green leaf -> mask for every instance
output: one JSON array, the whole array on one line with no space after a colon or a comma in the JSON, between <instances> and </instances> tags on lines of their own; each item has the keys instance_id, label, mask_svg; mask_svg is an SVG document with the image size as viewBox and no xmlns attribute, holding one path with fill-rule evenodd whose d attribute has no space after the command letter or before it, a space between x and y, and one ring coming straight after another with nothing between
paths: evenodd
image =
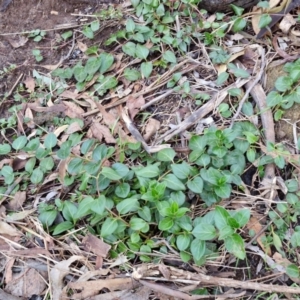
<instances>
[{"instance_id":1,"label":"green leaf","mask_svg":"<svg viewBox=\"0 0 300 300\"><path fill-rule=\"evenodd\" d=\"M192 136L192 137L189 142L189 147L191 150L200 151L204 150L204 149L208 142L207 136L203 135L204 136Z\"/></svg>"},{"instance_id":2,"label":"green leaf","mask_svg":"<svg viewBox=\"0 0 300 300\"><path fill-rule=\"evenodd\" d=\"M219 240L223 240L228 237L231 236L234 232L234 231L231 226L226 226L222 227L219 231Z\"/></svg>"},{"instance_id":3,"label":"green leaf","mask_svg":"<svg viewBox=\"0 0 300 300\"><path fill-rule=\"evenodd\" d=\"M44 226L49 227L51 226L56 218L57 214L57 211L55 210L46 210L48 211L44 211L39 214L38 218L42 223Z\"/></svg>"},{"instance_id":4,"label":"green leaf","mask_svg":"<svg viewBox=\"0 0 300 300\"><path fill-rule=\"evenodd\" d=\"M73 222L75 220L74 218L77 212L77 206L73 203L69 201L65 201L63 207L62 213L64 217L67 221Z\"/></svg>"},{"instance_id":5,"label":"green leaf","mask_svg":"<svg viewBox=\"0 0 300 300\"><path fill-rule=\"evenodd\" d=\"M87 197L86 197L79 203L77 211L73 219L77 220L91 213L91 208L94 204L95 200L90 196L89 196Z\"/></svg>"},{"instance_id":6,"label":"green leaf","mask_svg":"<svg viewBox=\"0 0 300 300\"><path fill-rule=\"evenodd\" d=\"M11 146L9 144L3 143L5 144L1 144L0 147L0 155L4 155L8 154L11 150Z\"/></svg>"},{"instance_id":7,"label":"green leaf","mask_svg":"<svg viewBox=\"0 0 300 300\"><path fill-rule=\"evenodd\" d=\"M300 233L299 231L295 231L292 235L291 239L291 243L294 248L295 248L300 246Z\"/></svg>"},{"instance_id":8,"label":"green leaf","mask_svg":"<svg viewBox=\"0 0 300 300\"><path fill-rule=\"evenodd\" d=\"M141 73L144 79L145 78L149 78L151 74L153 69L153 65L152 62L143 62L141 65Z\"/></svg>"},{"instance_id":9,"label":"green leaf","mask_svg":"<svg viewBox=\"0 0 300 300\"><path fill-rule=\"evenodd\" d=\"M247 70L241 68L237 68L235 69L234 69L233 73L236 77L241 78L249 78L250 76L250 75L247 71Z\"/></svg>"},{"instance_id":10,"label":"green leaf","mask_svg":"<svg viewBox=\"0 0 300 300\"><path fill-rule=\"evenodd\" d=\"M176 242L177 248L181 251L183 251L187 249L189 247L191 239L189 235L185 234L183 234L178 236L177 235Z\"/></svg>"},{"instance_id":11,"label":"green leaf","mask_svg":"<svg viewBox=\"0 0 300 300\"><path fill-rule=\"evenodd\" d=\"M229 74L227 72L223 72L219 74L217 79L216 81L216 85L219 86L223 85L227 80L229 78Z\"/></svg>"},{"instance_id":12,"label":"green leaf","mask_svg":"<svg viewBox=\"0 0 300 300\"><path fill-rule=\"evenodd\" d=\"M169 217L167 217L165 218L160 221L158 226L159 230L166 231L167 231L173 227L174 223L173 219Z\"/></svg>"},{"instance_id":13,"label":"green leaf","mask_svg":"<svg viewBox=\"0 0 300 300\"><path fill-rule=\"evenodd\" d=\"M152 217L151 216L151 212L148 206L145 206L141 208L138 211L138 215L142 218L148 222L151 222Z\"/></svg>"},{"instance_id":14,"label":"green leaf","mask_svg":"<svg viewBox=\"0 0 300 300\"><path fill-rule=\"evenodd\" d=\"M225 247L229 253L233 254L234 255L238 258L242 260L244 260L246 257L245 247L243 239L237 234L235 233L231 236L225 239Z\"/></svg>"},{"instance_id":15,"label":"green leaf","mask_svg":"<svg viewBox=\"0 0 300 300\"><path fill-rule=\"evenodd\" d=\"M54 133L51 133L47 134L44 141L44 146L48 149L52 149L55 145L56 147L57 142L57 138L55 134Z\"/></svg>"},{"instance_id":16,"label":"green leaf","mask_svg":"<svg viewBox=\"0 0 300 300\"><path fill-rule=\"evenodd\" d=\"M160 171L157 165L155 164L156 165L151 165L147 166L135 171L135 173L138 177L139 176L147 178L153 178L159 176L160 172Z\"/></svg>"},{"instance_id":17,"label":"green leaf","mask_svg":"<svg viewBox=\"0 0 300 300\"><path fill-rule=\"evenodd\" d=\"M210 155L209 155L205 153L201 155L195 162L197 165L205 167L209 165L211 161L211 159Z\"/></svg>"},{"instance_id":18,"label":"green leaf","mask_svg":"<svg viewBox=\"0 0 300 300\"><path fill-rule=\"evenodd\" d=\"M128 174L130 172L128 167L124 164L120 163L115 163L112 165L112 169L116 171L118 174L119 175L123 178L125 178Z\"/></svg>"},{"instance_id":19,"label":"green leaf","mask_svg":"<svg viewBox=\"0 0 300 300\"><path fill-rule=\"evenodd\" d=\"M275 157L274 162L278 168L279 167L281 169L283 169L285 166L285 160L283 156L277 155L279 156Z\"/></svg>"},{"instance_id":20,"label":"green leaf","mask_svg":"<svg viewBox=\"0 0 300 300\"><path fill-rule=\"evenodd\" d=\"M126 31L129 32L133 33L135 29L135 23L130 17L128 20L127 18L126 25Z\"/></svg>"},{"instance_id":21,"label":"green leaf","mask_svg":"<svg viewBox=\"0 0 300 300\"><path fill-rule=\"evenodd\" d=\"M133 217L132 217L129 223L131 229L133 230L140 231L144 233L148 232L149 228L149 224L142 219L141 218Z\"/></svg>"},{"instance_id":22,"label":"green leaf","mask_svg":"<svg viewBox=\"0 0 300 300\"><path fill-rule=\"evenodd\" d=\"M94 212L99 215L102 215L104 213L106 205L106 200L105 196L101 195L99 197L95 199L93 204L90 209Z\"/></svg>"},{"instance_id":23,"label":"green leaf","mask_svg":"<svg viewBox=\"0 0 300 300\"><path fill-rule=\"evenodd\" d=\"M136 55L136 44L132 42L127 42L126 44L122 46L122 49L124 53L130 56L135 57Z\"/></svg>"},{"instance_id":24,"label":"green leaf","mask_svg":"<svg viewBox=\"0 0 300 300\"><path fill-rule=\"evenodd\" d=\"M286 272L289 277L296 278L298 279L300 275L299 269L297 265L293 264L292 264L288 266L287 265Z\"/></svg>"},{"instance_id":25,"label":"green leaf","mask_svg":"<svg viewBox=\"0 0 300 300\"><path fill-rule=\"evenodd\" d=\"M114 56L112 54L108 53L101 53L99 57L99 58L101 61L101 65L99 71L102 75L103 74L110 69L113 64L114 60ZM106 77L107 81L106 85L105 86L107 89L112 88L116 86L115 79L114 77Z\"/></svg>"},{"instance_id":26,"label":"green leaf","mask_svg":"<svg viewBox=\"0 0 300 300\"><path fill-rule=\"evenodd\" d=\"M94 35L92 30L89 26L85 26L82 31L82 32L87 38L92 39L94 38Z\"/></svg>"},{"instance_id":27,"label":"green leaf","mask_svg":"<svg viewBox=\"0 0 300 300\"><path fill-rule=\"evenodd\" d=\"M184 162L180 164L173 164L172 163L171 168L174 174L176 174L176 178L177 177L180 179L185 179L189 176L191 171L191 167L188 163Z\"/></svg>"},{"instance_id":28,"label":"green leaf","mask_svg":"<svg viewBox=\"0 0 300 300\"><path fill-rule=\"evenodd\" d=\"M54 230L52 234L55 235L57 235L68 230L73 228L74 226L74 224L73 223L69 221L64 221L66 222L63 222L57 225Z\"/></svg>"},{"instance_id":29,"label":"green leaf","mask_svg":"<svg viewBox=\"0 0 300 300\"><path fill-rule=\"evenodd\" d=\"M102 238L110 235L114 233L117 230L118 226L118 220L110 217L108 219L107 217L102 225L100 234Z\"/></svg>"},{"instance_id":30,"label":"green leaf","mask_svg":"<svg viewBox=\"0 0 300 300\"><path fill-rule=\"evenodd\" d=\"M149 53L149 49L146 46L139 44L136 45L136 50L135 54L137 58L144 59L144 60L148 57Z\"/></svg>"},{"instance_id":31,"label":"green leaf","mask_svg":"<svg viewBox=\"0 0 300 300\"><path fill-rule=\"evenodd\" d=\"M177 191L184 190L186 189L184 184L173 174L167 174L163 179L163 183L164 181L169 189Z\"/></svg>"},{"instance_id":32,"label":"green leaf","mask_svg":"<svg viewBox=\"0 0 300 300\"><path fill-rule=\"evenodd\" d=\"M52 157L48 157L44 158L40 163L40 166L39 166L43 172L49 171L53 169L54 165L54 161Z\"/></svg>"},{"instance_id":33,"label":"green leaf","mask_svg":"<svg viewBox=\"0 0 300 300\"><path fill-rule=\"evenodd\" d=\"M270 92L267 96L266 100L268 107L273 107L279 104L283 101L283 99L282 95L280 95L277 91L274 91Z\"/></svg>"},{"instance_id":34,"label":"green leaf","mask_svg":"<svg viewBox=\"0 0 300 300\"><path fill-rule=\"evenodd\" d=\"M124 76L127 80L131 81L135 81L139 79L140 79L141 75L139 71L135 69L127 68L124 71Z\"/></svg>"},{"instance_id":35,"label":"green leaf","mask_svg":"<svg viewBox=\"0 0 300 300\"><path fill-rule=\"evenodd\" d=\"M193 229L192 233L197 239L202 240L210 240L215 239L217 235L216 230L214 226L209 224L200 223Z\"/></svg>"},{"instance_id":36,"label":"green leaf","mask_svg":"<svg viewBox=\"0 0 300 300\"><path fill-rule=\"evenodd\" d=\"M127 183L122 183L116 187L115 192L116 195L121 198L126 198L128 195L130 191L130 185Z\"/></svg>"},{"instance_id":37,"label":"green leaf","mask_svg":"<svg viewBox=\"0 0 300 300\"><path fill-rule=\"evenodd\" d=\"M1 170L1 173L4 178L5 182L5 184L9 185L10 184L14 181L14 174L13 169L9 166L3 166Z\"/></svg>"},{"instance_id":38,"label":"green leaf","mask_svg":"<svg viewBox=\"0 0 300 300\"><path fill-rule=\"evenodd\" d=\"M233 26L233 30L235 33L240 31L244 29L246 27L247 23L247 21L243 18L239 18L237 19L236 19Z\"/></svg>"},{"instance_id":39,"label":"green leaf","mask_svg":"<svg viewBox=\"0 0 300 300\"><path fill-rule=\"evenodd\" d=\"M180 258L183 262L188 263L191 259L191 255L189 253L185 252L180 252Z\"/></svg>"},{"instance_id":40,"label":"green leaf","mask_svg":"<svg viewBox=\"0 0 300 300\"><path fill-rule=\"evenodd\" d=\"M173 63L177 63L177 60L175 55L172 51L168 50L165 52L164 52L162 57L164 57L162 58L168 62Z\"/></svg>"},{"instance_id":41,"label":"green leaf","mask_svg":"<svg viewBox=\"0 0 300 300\"><path fill-rule=\"evenodd\" d=\"M100 24L98 20L94 20L91 24L90 26L92 31L94 32L98 30L99 30L100 26Z\"/></svg>"},{"instance_id":42,"label":"green leaf","mask_svg":"<svg viewBox=\"0 0 300 300\"><path fill-rule=\"evenodd\" d=\"M226 183L221 185L215 186L214 191L219 197L223 199L225 198L229 198L231 193L232 188L230 184L226 184Z\"/></svg>"},{"instance_id":43,"label":"green leaf","mask_svg":"<svg viewBox=\"0 0 300 300\"><path fill-rule=\"evenodd\" d=\"M36 162L36 158L34 157L31 158L26 162L25 169L29 174L31 174L35 166Z\"/></svg>"},{"instance_id":44,"label":"green leaf","mask_svg":"<svg viewBox=\"0 0 300 300\"><path fill-rule=\"evenodd\" d=\"M82 171L83 167L83 161L82 159L77 157L77 158L72 159L69 163L67 167L67 171L68 169L69 174L73 175L77 175L78 174Z\"/></svg>"},{"instance_id":45,"label":"green leaf","mask_svg":"<svg viewBox=\"0 0 300 300\"><path fill-rule=\"evenodd\" d=\"M278 78L277 79L275 82L275 87L278 91L283 92L285 92L291 89L293 84L293 80L288 76L282 76Z\"/></svg>"},{"instance_id":46,"label":"green leaf","mask_svg":"<svg viewBox=\"0 0 300 300\"><path fill-rule=\"evenodd\" d=\"M16 138L12 144L13 149L18 150L23 149L25 146L27 142L27 137L25 136L18 136L20 137Z\"/></svg>"},{"instance_id":47,"label":"green leaf","mask_svg":"<svg viewBox=\"0 0 300 300\"><path fill-rule=\"evenodd\" d=\"M238 222L239 226L239 228L241 228L247 224L250 218L250 210L248 209L242 209L235 213L233 217L234 217L234 219Z\"/></svg>"},{"instance_id":48,"label":"green leaf","mask_svg":"<svg viewBox=\"0 0 300 300\"><path fill-rule=\"evenodd\" d=\"M194 179L187 182L187 185L190 190L195 193L202 193L203 187L203 181L200 176L195 177Z\"/></svg>"},{"instance_id":49,"label":"green leaf","mask_svg":"<svg viewBox=\"0 0 300 300\"><path fill-rule=\"evenodd\" d=\"M59 158L63 160L69 157L69 156L71 152L71 142L69 141L67 141L63 143L62 144L60 148L56 153Z\"/></svg>"},{"instance_id":50,"label":"green leaf","mask_svg":"<svg viewBox=\"0 0 300 300\"><path fill-rule=\"evenodd\" d=\"M122 177L113 169L109 167L103 167L101 171L101 174L107 178L111 180L112 180L116 181L121 179Z\"/></svg>"},{"instance_id":51,"label":"green leaf","mask_svg":"<svg viewBox=\"0 0 300 300\"><path fill-rule=\"evenodd\" d=\"M175 150L171 148L165 148L167 149L160 150L157 154L157 156L158 160L168 162L173 161L174 158L176 154Z\"/></svg>"},{"instance_id":52,"label":"green leaf","mask_svg":"<svg viewBox=\"0 0 300 300\"><path fill-rule=\"evenodd\" d=\"M246 153L247 158L249 162L254 162L256 157L256 150L253 148L249 148Z\"/></svg>"},{"instance_id":53,"label":"green leaf","mask_svg":"<svg viewBox=\"0 0 300 300\"><path fill-rule=\"evenodd\" d=\"M75 78L78 83L83 83L85 80L88 74L85 68L81 65L81 61L80 63L76 65L73 69L73 73Z\"/></svg>"},{"instance_id":54,"label":"green leaf","mask_svg":"<svg viewBox=\"0 0 300 300\"><path fill-rule=\"evenodd\" d=\"M40 168L38 168L34 170L31 175L30 179L33 184L37 184L43 181L44 177L44 174Z\"/></svg>"},{"instance_id":55,"label":"green leaf","mask_svg":"<svg viewBox=\"0 0 300 300\"><path fill-rule=\"evenodd\" d=\"M215 209L214 217L215 223L216 226L219 230L228 225L227 219L231 216L230 215L223 207L219 206L218 205Z\"/></svg>"},{"instance_id":56,"label":"green leaf","mask_svg":"<svg viewBox=\"0 0 300 300\"><path fill-rule=\"evenodd\" d=\"M265 14L261 15L258 26L259 28L263 28L269 25L272 21L272 19L270 15L268 14Z\"/></svg>"},{"instance_id":57,"label":"green leaf","mask_svg":"<svg viewBox=\"0 0 300 300\"><path fill-rule=\"evenodd\" d=\"M197 239L194 239L191 244L190 249L193 256L194 260L198 261L199 260L204 256L206 248L206 244L205 241Z\"/></svg>"},{"instance_id":58,"label":"green leaf","mask_svg":"<svg viewBox=\"0 0 300 300\"><path fill-rule=\"evenodd\" d=\"M116 208L118 212L122 215L126 214L129 212L137 211L140 207L139 203L137 199L133 197L123 200L116 205Z\"/></svg>"}]
</instances>

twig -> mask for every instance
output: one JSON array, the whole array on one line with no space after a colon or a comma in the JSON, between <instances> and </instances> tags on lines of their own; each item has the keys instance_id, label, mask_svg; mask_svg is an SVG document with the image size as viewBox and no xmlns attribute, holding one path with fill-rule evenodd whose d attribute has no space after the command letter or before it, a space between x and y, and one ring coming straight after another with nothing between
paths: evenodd
<instances>
[{"instance_id":1,"label":"twig","mask_svg":"<svg viewBox=\"0 0 300 300\"><path fill-rule=\"evenodd\" d=\"M248 97L250 93L253 88L260 80L263 74L265 66L265 52L263 48L261 47L259 47L260 51L261 61L261 65L260 70L255 79L250 81L247 88L246 92L243 97L240 101L238 108L236 111L236 112L232 118L230 127L228 128L232 128L236 119L239 115L242 109L242 107L245 101Z\"/></svg>"}]
</instances>

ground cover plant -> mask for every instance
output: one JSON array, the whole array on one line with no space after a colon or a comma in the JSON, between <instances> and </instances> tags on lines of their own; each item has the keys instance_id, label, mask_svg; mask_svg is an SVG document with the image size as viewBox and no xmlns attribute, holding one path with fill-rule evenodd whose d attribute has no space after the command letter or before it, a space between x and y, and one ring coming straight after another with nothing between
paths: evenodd
<instances>
[{"instance_id":1,"label":"ground cover plant","mask_svg":"<svg viewBox=\"0 0 300 300\"><path fill-rule=\"evenodd\" d=\"M300 245L299 214L299 139L297 135L297 120L287 121L293 124L294 139L288 142L275 133L273 121L285 120L285 111L298 108L299 98L300 59L292 53L293 48L280 49L276 40L271 43L250 42L251 33L250 18L257 31L269 24L272 10L260 11L260 19L233 4L231 14L219 12L211 16L197 6L198 2L141 1L133 0L123 10L116 6L86 15L88 20L76 30L60 30L54 41L56 49L68 48L56 64L45 65L46 51L38 44L47 42L49 30L39 28L23 33L34 46L30 53L34 66L28 76L3 93L1 106L8 108L0 119L1 132L0 149L0 198L2 217L0 223L3 279L1 292L5 297L41 295L45 299L101 299L96 297L131 299L128 288L135 290L138 299L153 299L172 296L182 299L198 299L220 295L224 298L273 299L288 294L298 295L300 275L297 250ZM281 75L276 77L271 90L265 92L260 83L267 59L271 59L273 46L282 58L274 63L283 66ZM6 78L19 67L11 63L0 71L0 77ZM35 290L28 289L27 271L39 284ZM110 25L118 24L104 39L100 37ZM18 259L7 262L11 250ZM41 263L41 268L33 264L32 257Z\"/></svg>"}]
</instances>

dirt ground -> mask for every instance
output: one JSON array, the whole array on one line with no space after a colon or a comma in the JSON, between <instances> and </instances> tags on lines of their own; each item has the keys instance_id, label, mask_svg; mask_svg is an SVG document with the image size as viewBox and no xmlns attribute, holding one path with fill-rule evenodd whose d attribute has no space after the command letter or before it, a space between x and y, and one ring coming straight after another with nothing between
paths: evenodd
<instances>
[{"instance_id":1,"label":"dirt ground","mask_svg":"<svg viewBox=\"0 0 300 300\"><path fill-rule=\"evenodd\" d=\"M0 13L0 71L4 68L8 68L12 65L16 65L13 71L0 74L0 96L11 89L21 74L23 76L29 75L31 70L38 68L37 62L32 54L32 49L39 49L44 58L41 65L53 65L59 62L62 55L66 55L70 48L72 41L58 44L59 33L63 31L55 29L64 25L68 28L71 28L82 23L82 18L79 14L91 14L99 9L100 5L94 4L90 4L86 1L81 1L39 0L14 0L5 11ZM39 42L34 42L32 38L27 39L23 32L31 31L36 29L45 30L47 31L45 38ZM58 45L58 49L53 48Z\"/></svg>"}]
</instances>

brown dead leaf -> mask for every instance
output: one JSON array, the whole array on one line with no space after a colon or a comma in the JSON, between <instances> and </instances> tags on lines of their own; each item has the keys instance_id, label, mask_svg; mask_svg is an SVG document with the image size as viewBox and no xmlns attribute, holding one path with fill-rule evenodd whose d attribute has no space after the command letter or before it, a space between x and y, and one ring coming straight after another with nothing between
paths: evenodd
<instances>
[{"instance_id":1,"label":"brown dead leaf","mask_svg":"<svg viewBox=\"0 0 300 300\"><path fill-rule=\"evenodd\" d=\"M170 278L170 272L168 268L164 265L163 264L159 264L158 268L160 272L161 272L164 277L165 278L169 280Z\"/></svg>"},{"instance_id":2,"label":"brown dead leaf","mask_svg":"<svg viewBox=\"0 0 300 300\"><path fill-rule=\"evenodd\" d=\"M49 279L51 284L52 292L52 298L56 300L61 299L62 294L63 290L63 281L65 276L69 274L70 270L69 269L69 265L78 260L79 261L83 261L86 259L82 256L73 256L66 260L61 261L54 266L51 270L49 275ZM70 297L66 297L67 300ZM86 282L83 283L86 284Z\"/></svg>"},{"instance_id":3,"label":"brown dead leaf","mask_svg":"<svg viewBox=\"0 0 300 300\"><path fill-rule=\"evenodd\" d=\"M31 129L35 127L35 124L33 120L33 114L30 108L27 107L25 111L25 118L31 119L30 120L26 122L26 124L30 129L31 127Z\"/></svg>"},{"instance_id":4,"label":"brown dead leaf","mask_svg":"<svg viewBox=\"0 0 300 300\"><path fill-rule=\"evenodd\" d=\"M5 283L7 284L12 281L13 277L13 273L12 268L15 262L15 258L11 258L6 262L5 269L5 273L4 277L5 279Z\"/></svg>"},{"instance_id":5,"label":"brown dead leaf","mask_svg":"<svg viewBox=\"0 0 300 300\"><path fill-rule=\"evenodd\" d=\"M296 20L294 18L291 14L286 14L282 20L279 24L279 28L281 29L283 33L287 34L293 25L294 26L296 24Z\"/></svg>"},{"instance_id":6,"label":"brown dead leaf","mask_svg":"<svg viewBox=\"0 0 300 300\"><path fill-rule=\"evenodd\" d=\"M67 288L76 290L80 290L82 291L76 294L73 294L73 299L85 299L89 297L94 296L101 290L105 288L109 289L110 291L121 290L134 289L140 286L139 282L135 281L131 278L119 278L111 279L107 278L103 280L96 280L84 282L69 282L67 286L64 290L64 296L67 296Z\"/></svg>"},{"instance_id":7,"label":"brown dead leaf","mask_svg":"<svg viewBox=\"0 0 300 300\"><path fill-rule=\"evenodd\" d=\"M86 44L85 44L80 41L78 41L77 44L78 48L84 53L88 48Z\"/></svg>"},{"instance_id":8,"label":"brown dead leaf","mask_svg":"<svg viewBox=\"0 0 300 300\"><path fill-rule=\"evenodd\" d=\"M69 125L63 125L55 129L55 131L53 132L56 136L57 137L69 127Z\"/></svg>"},{"instance_id":9,"label":"brown dead leaf","mask_svg":"<svg viewBox=\"0 0 300 300\"><path fill-rule=\"evenodd\" d=\"M91 252L97 255L102 257L106 257L111 247L111 246L107 244L100 239L93 235L90 234L83 238L82 244L85 250L86 251Z\"/></svg>"},{"instance_id":10,"label":"brown dead leaf","mask_svg":"<svg viewBox=\"0 0 300 300\"><path fill-rule=\"evenodd\" d=\"M82 119L82 115L84 112L84 111L81 107L70 101L62 101L63 103L67 108L64 113L65 113L65 115L71 118L77 118Z\"/></svg>"},{"instance_id":11,"label":"brown dead leaf","mask_svg":"<svg viewBox=\"0 0 300 300\"><path fill-rule=\"evenodd\" d=\"M65 111L66 110L66 106L63 103L57 104L52 105L48 107L42 107L39 103L35 102L33 103L27 103L27 107L28 107L32 110L38 112L57 113L61 113Z\"/></svg>"},{"instance_id":12,"label":"brown dead leaf","mask_svg":"<svg viewBox=\"0 0 300 300\"><path fill-rule=\"evenodd\" d=\"M138 97L129 96L127 101L126 102L126 106L128 109L131 119L133 120L135 116L139 113L141 107L145 104L145 100L143 96L142 95Z\"/></svg>"},{"instance_id":13,"label":"brown dead leaf","mask_svg":"<svg viewBox=\"0 0 300 300\"><path fill-rule=\"evenodd\" d=\"M70 159L64 159L66 160L62 160L59 165L58 170L59 179L62 184L64 183L64 179L66 175L66 171L67 167L68 164Z\"/></svg>"},{"instance_id":14,"label":"brown dead leaf","mask_svg":"<svg viewBox=\"0 0 300 300\"><path fill-rule=\"evenodd\" d=\"M74 100L77 99L78 93L73 92L69 90L66 90L60 94L61 97Z\"/></svg>"},{"instance_id":15,"label":"brown dead leaf","mask_svg":"<svg viewBox=\"0 0 300 300\"><path fill-rule=\"evenodd\" d=\"M20 234L21 233L10 225L3 221L0 221L0 234L6 234L12 236L19 236Z\"/></svg>"},{"instance_id":16,"label":"brown dead leaf","mask_svg":"<svg viewBox=\"0 0 300 300\"><path fill-rule=\"evenodd\" d=\"M34 92L35 88L35 83L34 79L30 76L28 76L24 81L24 83L26 87L29 91L30 92Z\"/></svg>"},{"instance_id":17,"label":"brown dead leaf","mask_svg":"<svg viewBox=\"0 0 300 300\"><path fill-rule=\"evenodd\" d=\"M260 232L263 228L263 226L262 226L257 218L252 216L247 224L247 226L248 230L252 230L256 233L254 234L257 234L262 233L258 237L257 240L258 243L264 252L269 256L271 255L271 250L269 246L264 244L262 240L265 240L265 234Z\"/></svg>"},{"instance_id":18,"label":"brown dead leaf","mask_svg":"<svg viewBox=\"0 0 300 300\"><path fill-rule=\"evenodd\" d=\"M26 191L17 191L12 200L8 202L7 209L15 211L19 210L22 206L26 199Z\"/></svg>"},{"instance_id":19,"label":"brown dead leaf","mask_svg":"<svg viewBox=\"0 0 300 300\"><path fill-rule=\"evenodd\" d=\"M145 128L145 131L144 138L146 142L157 132L160 128L161 123L157 120L153 118L149 118Z\"/></svg>"},{"instance_id":20,"label":"brown dead leaf","mask_svg":"<svg viewBox=\"0 0 300 300\"><path fill-rule=\"evenodd\" d=\"M78 122L74 122L70 124L66 131L66 134L70 135L71 134L82 130L82 128L80 126Z\"/></svg>"},{"instance_id":21,"label":"brown dead leaf","mask_svg":"<svg viewBox=\"0 0 300 300\"><path fill-rule=\"evenodd\" d=\"M252 28L256 35L260 32L261 28L259 27L259 23L262 13L262 9L257 7L254 7L253 11L255 14L254 13L251 20L252 24Z\"/></svg>"},{"instance_id":22,"label":"brown dead leaf","mask_svg":"<svg viewBox=\"0 0 300 300\"><path fill-rule=\"evenodd\" d=\"M90 128L94 137L98 139L101 142L103 137L107 143L111 144L115 144L116 142L115 138L112 135L107 127L96 122L94 122L91 126Z\"/></svg>"},{"instance_id":23,"label":"brown dead leaf","mask_svg":"<svg viewBox=\"0 0 300 300\"><path fill-rule=\"evenodd\" d=\"M18 48L23 46L27 43L28 39L26 36L22 35L18 35L14 37L11 37L7 36L6 38L9 42L13 48Z\"/></svg>"},{"instance_id":24,"label":"brown dead leaf","mask_svg":"<svg viewBox=\"0 0 300 300\"><path fill-rule=\"evenodd\" d=\"M14 274L13 279L6 285L5 290L5 291L10 293L15 296L24 297L30 297L34 295L39 295L44 291L46 287L46 283L45 281L40 274L36 270L32 268L29 268L24 270L21 274Z\"/></svg>"}]
</instances>

